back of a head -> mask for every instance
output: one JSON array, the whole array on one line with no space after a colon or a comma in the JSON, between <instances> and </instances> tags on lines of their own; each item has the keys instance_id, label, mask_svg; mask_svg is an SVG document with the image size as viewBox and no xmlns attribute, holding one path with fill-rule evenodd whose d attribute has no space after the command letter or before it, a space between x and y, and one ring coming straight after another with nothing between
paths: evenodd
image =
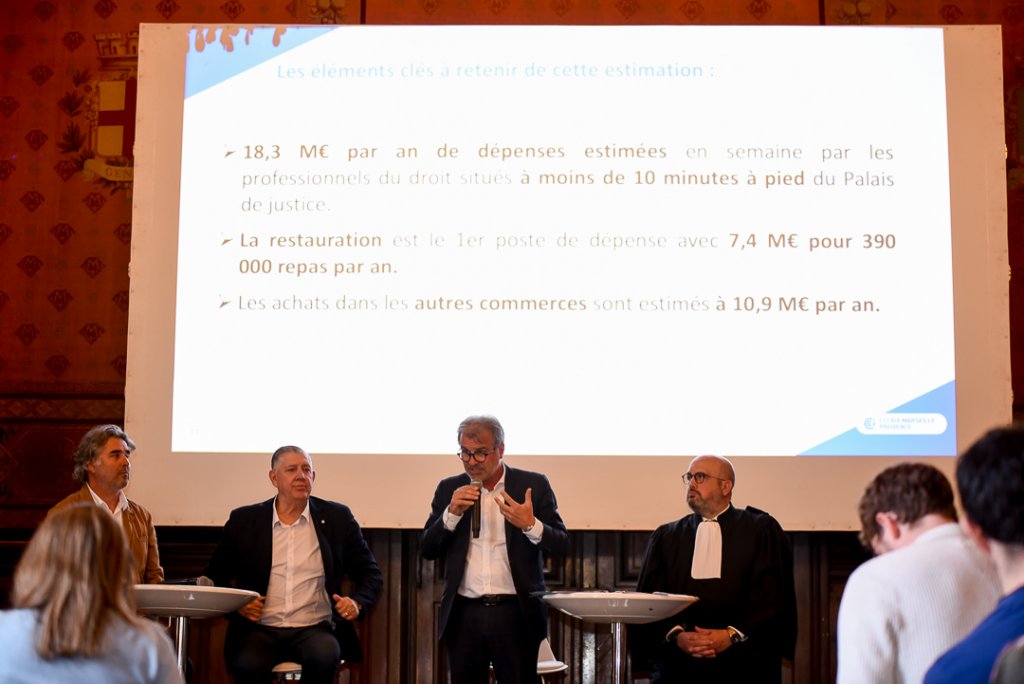
<instances>
[{"instance_id":1,"label":"back of a head","mask_svg":"<svg viewBox=\"0 0 1024 684\"><path fill-rule=\"evenodd\" d=\"M131 567L126 540L122 531L110 514L95 505L81 504L58 510L44 520L28 544L14 575L13 606L38 610L40 627L37 649L41 658L96 655L102 643L104 629L115 615L131 622L135 620L130 581Z\"/></svg>"},{"instance_id":2,"label":"back of a head","mask_svg":"<svg viewBox=\"0 0 1024 684\"><path fill-rule=\"evenodd\" d=\"M1024 425L992 429L967 450L958 460L956 474L958 487L965 514L987 538L1009 545L1024 546L1024 515L1021 510L1024 505Z\"/></svg>"},{"instance_id":3,"label":"back of a head","mask_svg":"<svg viewBox=\"0 0 1024 684\"><path fill-rule=\"evenodd\" d=\"M876 513L893 513L900 523L913 523L928 514L939 514L953 521L957 520L952 487L944 474L933 466L920 463L903 463L884 469L868 484L859 502L858 511L861 524L860 541L870 549L872 540L881 533L876 517Z\"/></svg>"}]
</instances>

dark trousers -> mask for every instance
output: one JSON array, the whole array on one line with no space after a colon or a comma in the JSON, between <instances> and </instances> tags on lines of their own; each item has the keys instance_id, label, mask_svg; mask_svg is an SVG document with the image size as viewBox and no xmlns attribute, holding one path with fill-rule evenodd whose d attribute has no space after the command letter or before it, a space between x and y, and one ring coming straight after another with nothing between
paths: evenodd
<instances>
[{"instance_id":1,"label":"dark trousers","mask_svg":"<svg viewBox=\"0 0 1024 684\"><path fill-rule=\"evenodd\" d=\"M489 605L459 597L456 601L445 634L452 684L486 684L489 680L489 670L492 665L497 684L533 684L539 681L537 673L537 657L540 643L529 635L518 601L513 599L497 605Z\"/></svg>"},{"instance_id":2,"label":"dark trousers","mask_svg":"<svg viewBox=\"0 0 1024 684\"><path fill-rule=\"evenodd\" d=\"M272 681L272 668L280 662L291 661L302 664L302 684L329 684L333 682L340 659L340 648L330 624L326 622L307 627L291 628L269 627L246 621L236 620L230 625L225 644L225 655L227 666L237 684L266 684Z\"/></svg>"}]
</instances>

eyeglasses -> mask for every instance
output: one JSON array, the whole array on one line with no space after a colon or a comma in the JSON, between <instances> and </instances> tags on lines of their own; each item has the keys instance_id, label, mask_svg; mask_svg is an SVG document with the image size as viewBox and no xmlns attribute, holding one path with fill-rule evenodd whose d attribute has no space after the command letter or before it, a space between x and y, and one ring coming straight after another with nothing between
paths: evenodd
<instances>
[{"instance_id":1,"label":"eyeglasses","mask_svg":"<svg viewBox=\"0 0 1024 684\"><path fill-rule=\"evenodd\" d=\"M726 478L722 478L714 476L701 472L691 473L687 472L681 476L683 481L688 486L693 480L699 485L703 484L707 478L710 478L721 481L726 481Z\"/></svg>"},{"instance_id":2,"label":"eyeglasses","mask_svg":"<svg viewBox=\"0 0 1024 684\"><path fill-rule=\"evenodd\" d=\"M471 451L463 447L456 455L465 463L472 461L479 463L483 462L488 458L491 453L491 450L483 448Z\"/></svg>"}]
</instances>

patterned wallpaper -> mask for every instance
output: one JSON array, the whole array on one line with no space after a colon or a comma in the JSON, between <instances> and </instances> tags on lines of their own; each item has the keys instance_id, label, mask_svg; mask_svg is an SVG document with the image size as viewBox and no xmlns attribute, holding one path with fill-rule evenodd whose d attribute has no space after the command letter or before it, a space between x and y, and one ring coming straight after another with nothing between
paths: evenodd
<instances>
[{"instance_id":1,"label":"patterned wallpaper","mask_svg":"<svg viewBox=\"0 0 1024 684\"><path fill-rule=\"evenodd\" d=\"M132 145L138 23L143 22L294 23L763 24L1002 24L1005 38L1006 109L1009 147L1011 263L1022 269L1022 175L1016 113L1024 98L1024 1L962 0L947 3L919 0L365 0L361 6L350 0L202 0L0 0L0 361L0 419L25 417L52 410L53 402L68 396L121 397L125 376L131 223ZM1024 365L1024 315L1013 314L1016 367ZM25 399L47 396L46 410ZM1024 397L1024 377L1015 382L1018 397ZM1024 302L1017 284L1014 301Z\"/></svg>"}]
</instances>

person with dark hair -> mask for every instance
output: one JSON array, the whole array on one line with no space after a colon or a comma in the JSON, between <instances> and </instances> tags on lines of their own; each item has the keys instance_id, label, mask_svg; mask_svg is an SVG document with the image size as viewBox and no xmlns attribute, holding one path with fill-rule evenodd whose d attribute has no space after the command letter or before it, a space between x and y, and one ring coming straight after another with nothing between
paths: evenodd
<instances>
[{"instance_id":1,"label":"person with dark hair","mask_svg":"<svg viewBox=\"0 0 1024 684\"><path fill-rule=\"evenodd\" d=\"M932 465L908 462L884 469L868 485L860 501L861 542L878 555L857 568L849 578L839 607L837 684L874 684L921 681L933 660L972 630L999 601L999 585L993 564L958 527L952 488L944 475Z\"/></svg>"},{"instance_id":2,"label":"person with dark hair","mask_svg":"<svg viewBox=\"0 0 1024 684\"><path fill-rule=\"evenodd\" d=\"M568 550L568 534L557 509L554 493L545 475L509 467L503 463L505 444L503 426L493 416L470 416L458 428L459 457L466 472L442 480L437 486L421 539L421 555L428 560L445 558L445 580L440 607L438 632L448 650L452 684L487 684L491 664L498 683L520 684L537 681L537 652L547 633L547 607L532 594L544 591L543 553L561 556Z\"/></svg>"},{"instance_id":3,"label":"person with dark hair","mask_svg":"<svg viewBox=\"0 0 1024 684\"><path fill-rule=\"evenodd\" d=\"M724 457L707 455L692 460L684 477L687 504L694 513L659 527L651 536L636 589L642 592L664 592L697 596L699 600L678 615L650 624L629 626L629 641L635 673L653 668L652 683L703 682L763 684L781 681L782 657L792 657L796 638L796 613L792 550L782 528L772 516L753 507L737 508L731 504L736 475L732 464Z\"/></svg>"},{"instance_id":4,"label":"person with dark hair","mask_svg":"<svg viewBox=\"0 0 1024 684\"><path fill-rule=\"evenodd\" d=\"M165 576L160 563L156 532L149 512L139 504L128 499L124 492L130 480L131 457L136 448L135 444L118 425L100 425L89 430L81 440L73 455L73 479L82 485L80 489L59 502L51 509L51 513L74 504L89 503L99 506L111 514L123 530L128 541L134 570L133 583L161 583Z\"/></svg>"},{"instance_id":5,"label":"person with dark hair","mask_svg":"<svg viewBox=\"0 0 1024 684\"><path fill-rule=\"evenodd\" d=\"M1024 425L992 429L958 458L956 475L967 531L981 549L992 558L1000 581L1003 596L994 610L974 630L937 660L925 677L926 684L987 684L997 658L1007 644L1024 635Z\"/></svg>"},{"instance_id":6,"label":"person with dark hair","mask_svg":"<svg viewBox=\"0 0 1024 684\"><path fill-rule=\"evenodd\" d=\"M0 612L0 683L13 684L32 682L62 682L70 684L180 684L182 680L169 638L157 624L136 616L131 559L124 535L112 517L90 502L67 506L47 517L37 530L25 550L14 575L13 610Z\"/></svg>"},{"instance_id":7,"label":"person with dark hair","mask_svg":"<svg viewBox=\"0 0 1024 684\"><path fill-rule=\"evenodd\" d=\"M352 622L363 617L376 600L382 585L382 574L348 506L311 496L315 475L311 457L298 446L283 446L272 454L269 478L278 493L273 499L233 510L224 528L223 536L204 573L218 585L257 591L260 596L230 616L225 643L225 657L228 668L238 682L271 682L271 670L278 662L293 661L301 664L303 683L326 684L333 682L339 661L361 661L362 653ZM351 581L350 593L342 595L342 580L347 576Z\"/></svg>"}]
</instances>

